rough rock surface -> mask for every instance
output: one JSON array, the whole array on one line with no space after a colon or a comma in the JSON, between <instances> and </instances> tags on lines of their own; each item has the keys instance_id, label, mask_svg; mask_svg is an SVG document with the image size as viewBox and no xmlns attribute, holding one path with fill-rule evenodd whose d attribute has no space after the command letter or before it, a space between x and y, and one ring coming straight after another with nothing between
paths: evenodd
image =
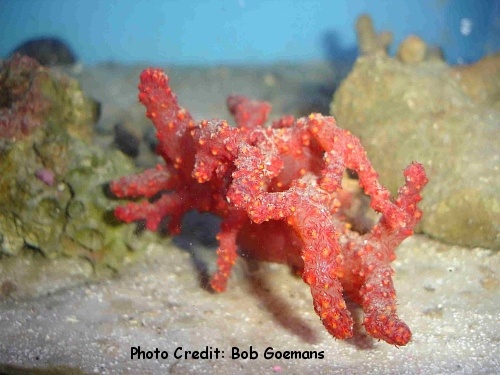
<instances>
[{"instance_id":1,"label":"rough rock surface","mask_svg":"<svg viewBox=\"0 0 500 375\"><path fill-rule=\"evenodd\" d=\"M452 75L458 79L463 90L477 103L492 107L500 111L500 53L490 55L486 56L475 64L467 65L460 65L452 68Z\"/></svg>"},{"instance_id":2,"label":"rough rock surface","mask_svg":"<svg viewBox=\"0 0 500 375\"><path fill-rule=\"evenodd\" d=\"M44 103L46 110L38 114L37 123L30 131L13 137L6 131L2 139L0 156L0 274L7 271L5 257L26 255L25 250L37 251L50 258L66 255L84 257L93 263L118 268L132 256L131 250L136 249L136 238L133 234L134 229L118 225L112 214L114 203L106 194L105 187L110 178L133 172L133 165L125 156L117 151L106 151L89 143L95 118L95 104L84 95L77 81L65 75L57 74L46 68L29 65L34 78L27 84L30 101L37 100ZM1 118L6 129L25 114L15 112L27 107L18 104L23 102L21 97L13 101L7 101L2 109L5 116ZM15 61L8 73L12 75L18 72L14 68L18 60ZM11 93L16 91L19 87L10 85L7 91ZM25 82L21 80L9 79L1 82ZM26 76L26 69L21 69L18 74Z\"/></svg>"},{"instance_id":3,"label":"rough rock surface","mask_svg":"<svg viewBox=\"0 0 500 375\"><path fill-rule=\"evenodd\" d=\"M489 84L490 89L482 91L473 85L471 75L475 73L480 82L486 82L480 69L469 68L463 82L458 72L439 61L422 62L416 65L406 65L382 53L359 57L351 72L335 94L331 109L339 124L359 136L381 178L382 183L387 185L393 192L400 183L397 171L414 160L424 164L430 181L424 192L422 206L424 213L420 228L432 237L452 243L471 247L478 246L500 249L500 162L499 158L500 112L487 104L498 97L499 75L489 75L490 79L498 83ZM488 92L488 99L481 96L479 101L467 94L471 92ZM495 63L478 62L479 67L485 66L492 70ZM461 87L471 87L467 92Z\"/></svg>"}]
</instances>

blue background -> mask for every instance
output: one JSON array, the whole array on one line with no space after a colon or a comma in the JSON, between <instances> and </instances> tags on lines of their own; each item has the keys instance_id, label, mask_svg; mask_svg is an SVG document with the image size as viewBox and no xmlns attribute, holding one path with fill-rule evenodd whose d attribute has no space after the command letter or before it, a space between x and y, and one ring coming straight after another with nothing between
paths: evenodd
<instances>
[{"instance_id":1,"label":"blue background","mask_svg":"<svg viewBox=\"0 0 500 375\"><path fill-rule=\"evenodd\" d=\"M417 34L429 43L442 46L449 63L473 62L486 53L500 50L500 0L365 0L288 0L206 0L202 1L184 0L145 1L135 0L0 0L0 56L6 56L19 44L31 38L43 36L57 36L66 41L85 64L95 64L101 61L194 64L245 63L264 63L280 61L302 61L327 59L352 60L356 54L354 24L356 17L366 11L372 16L377 30L391 30L394 34L396 45L410 33ZM469 34L460 31L467 25L471 25Z\"/></svg>"}]
</instances>

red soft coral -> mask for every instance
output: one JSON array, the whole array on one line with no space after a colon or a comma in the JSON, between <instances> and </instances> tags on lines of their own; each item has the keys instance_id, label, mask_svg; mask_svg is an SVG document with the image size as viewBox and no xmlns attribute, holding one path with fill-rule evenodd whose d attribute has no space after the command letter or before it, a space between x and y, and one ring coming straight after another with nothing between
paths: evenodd
<instances>
[{"instance_id":1,"label":"red soft coral","mask_svg":"<svg viewBox=\"0 0 500 375\"><path fill-rule=\"evenodd\" d=\"M349 132L337 127L334 118L315 114L296 120L290 116L283 117L267 128L263 127L271 108L269 104L235 96L228 97L228 106L238 125L231 128L225 121L215 120L195 122L187 111L179 106L163 72L157 69L147 69L141 75L139 99L147 107L147 115L155 125L159 142L158 151L167 164L135 176L125 177L111 183L111 190L118 197L160 197L155 200L129 203L116 209L116 217L127 222L144 219L149 230L156 230L163 217L170 216L169 231L177 234L182 216L191 209L213 213L223 219L217 238L219 242L217 270L210 283L215 291L224 291L240 245L242 252L259 260L288 263L301 271L303 280L310 286L315 310L330 333L337 338L351 337L353 322L343 298L343 291L362 306L365 313L364 324L369 334L394 345L405 345L411 338L410 329L398 318L390 262L395 259L394 248L410 235L422 212L417 208L421 190L428 181L421 164L413 163L404 170L406 184L400 188L395 200L391 202L389 192L377 181L377 175L358 139ZM341 181L346 168L357 172L360 184L371 199L371 207L381 214L380 220L368 233L361 235L351 230L343 215Z\"/></svg>"}]
</instances>

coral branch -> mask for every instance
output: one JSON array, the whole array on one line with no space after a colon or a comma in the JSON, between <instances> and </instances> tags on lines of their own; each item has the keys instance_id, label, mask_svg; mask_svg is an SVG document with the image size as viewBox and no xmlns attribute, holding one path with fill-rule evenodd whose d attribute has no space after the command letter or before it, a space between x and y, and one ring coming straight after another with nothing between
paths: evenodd
<instances>
[{"instance_id":1,"label":"coral branch","mask_svg":"<svg viewBox=\"0 0 500 375\"><path fill-rule=\"evenodd\" d=\"M149 169L140 174L136 175L123 177L118 180L114 181L110 184L110 188L114 195L121 198L151 197L163 190L173 190L178 184L177 177L167 166L157 165L156 169Z\"/></svg>"},{"instance_id":2,"label":"coral branch","mask_svg":"<svg viewBox=\"0 0 500 375\"><path fill-rule=\"evenodd\" d=\"M212 277L210 284L214 291L221 292L226 289L228 279L237 257L237 237L238 233L245 221L245 217L241 212L233 211L221 222L221 229L217 236L217 240L219 241L219 247L217 250L218 257L217 262L218 271Z\"/></svg>"},{"instance_id":3,"label":"coral branch","mask_svg":"<svg viewBox=\"0 0 500 375\"><path fill-rule=\"evenodd\" d=\"M132 202L124 206L120 206L115 209L115 214L117 218L125 222L130 222L138 220L145 220L147 230L156 231L160 222L164 217L171 216L174 218L180 216L178 212L182 212L182 214L186 211L183 207L183 196L179 194L162 195L159 199L151 203L147 201L142 201L138 203Z\"/></svg>"},{"instance_id":4,"label":"coral branch","mask_svg":"<svg viewBox=\"0 0 500 375\"><path fill-rule=\"evenodd\" d=\"M228 96L227 102L228 110L233 116L238 127L254 128L265 124L271 110L270 104L266 102L251 100L243 96L235 95Z\"/></svg>"},{"instance_id":5,"label":"coral branch","mask_svg":"<svg viewBox=\"0 0 500 375\"><path fill-rule=\"evenodd\" d=\"M194 123L190 114L178 105L176 95L172 91L169 85L169 79L162 71L155 69L147 69L142 72L139 87L139 100L147 109L146 116L151 119L157 130L158 146L158 153L176 169L181 169L185 174L189 175L194 164L195 146L192 138L187 130L191 128Z\"/></svg>"}]
</instances>

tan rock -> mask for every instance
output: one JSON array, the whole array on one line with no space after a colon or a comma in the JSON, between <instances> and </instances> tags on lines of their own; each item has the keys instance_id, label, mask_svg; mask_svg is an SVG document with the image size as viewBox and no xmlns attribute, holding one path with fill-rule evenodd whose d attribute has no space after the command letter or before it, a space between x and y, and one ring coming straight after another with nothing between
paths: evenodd
<instances>
[{"instance_id":1,"label":"tan rock","mask_svg":"<svg viewBox=\"0 0 500 375\"><path fill-rule=\"evenodd\" d=\"M419 37L415 35L410 35L401 43L398 49L397 53L397 57L401 62L409 64L414 64L422 62L426 56L427 47L425 42Z\"/></svg>"}]
</instances>

